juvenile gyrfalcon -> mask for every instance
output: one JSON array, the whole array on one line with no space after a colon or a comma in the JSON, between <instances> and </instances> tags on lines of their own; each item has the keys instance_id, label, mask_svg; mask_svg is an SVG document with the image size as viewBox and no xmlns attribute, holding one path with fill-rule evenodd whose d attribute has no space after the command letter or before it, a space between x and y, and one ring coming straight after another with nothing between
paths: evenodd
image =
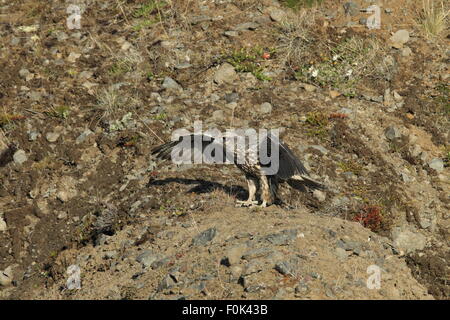
<instances>
[{"instance_id":1,"label":"juvenile gyrfalcon","mask_svg":"<svg viewBox=\"0 0 450 320\"><path fill-rule=\"evenodd\" d=\"M247 135L243 135L235 132L228 132L224 135L192 134L180 136L178 140L166 143L155 148L151 152L159 159L168 160L176 158L185 160L189 159L191 163L200 163L195 160L207 163L232 163L244 172L248 185L249 198L245 201L236 201L243 206L257 205L256 196L258 186L260 186L262 202L260 206L265 207L275 202L278 183L285 182L296 189L305 186L314 189L324 189L323 185L311 179L303 165L290 149L275 136L268 134L258 138L256 142Z\"/></svg>"}]
</instances>

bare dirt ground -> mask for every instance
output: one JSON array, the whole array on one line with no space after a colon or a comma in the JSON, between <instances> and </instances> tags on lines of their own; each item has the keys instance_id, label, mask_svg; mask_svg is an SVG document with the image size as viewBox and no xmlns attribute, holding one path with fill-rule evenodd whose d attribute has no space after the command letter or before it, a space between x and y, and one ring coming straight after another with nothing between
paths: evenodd
<instances>
[{"instance_id":1,"label":"bare dirt ground","mask_svg":"<svg viewBox=\"0 0 450 320\"><path fill-rule=\"evenodd\" d=\"M311 7L301 5L307 1L232 0L228 1L40 1L0 1L0 298L5 299L267 299L449 299L449 252L450 172L448 63L449 59L447 19L441 32L432 36L422 28L423 12L417 1L372 1L381 7L381 29L369 30L362 22L369 14L358 10L367 7L371 1L325 1L318 1ZM282 139L293 149L314 177L329 186L324 194L281 189L281 203L265 209L235 208L235 200L247 198L245 180L236 168L229 166L181 166L154 162L149 150L169 139L177 128L192 129L194 120L202 120L204 128L282 128ZM81 290L67 290L68 266L77 265L81 271ZM381 289L367 289L367 268L373 264L381 269ZM81 28L68 29L68 4L80 7Z\"/></svg>"}]
</instances>

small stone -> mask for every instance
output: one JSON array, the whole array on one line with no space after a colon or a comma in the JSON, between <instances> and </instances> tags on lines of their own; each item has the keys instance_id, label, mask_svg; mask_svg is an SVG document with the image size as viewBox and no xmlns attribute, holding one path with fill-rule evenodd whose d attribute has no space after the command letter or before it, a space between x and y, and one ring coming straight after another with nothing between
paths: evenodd
<instances>
[{"instance_id":1,"label":"small stone","mask_svg":"<svg viewBox=\"0 0 450 320\"><path fill-rule=\"evenodd\" d=\"M286 18L286 13L284 10L274 7L269 7L268 10L269 15L272 20L276 22L281 22L285 20Z\"/></svg>"},{"instance_id":2,"label":"small stone","mask_svg":"<svg viewBox=\"0 0 450 320\"><path fill-rule=\"evenodd\" d=\"M79 53L71 52L67 58L67 61L71 63L77 62L75 61L82 55Z\"/></svg>"},{"instance_id":3,"label":"small stone","mask_svg":"<svg viewBox=\"0 0 450 320\"><path fill-rule=\"evenodd\" d=\"M247 249L247 247L245 246L235 246L227 251L225 257L227 262L229 266L234 265L239 263L242 257L242 256Z\"/></svg>"},{"instance_id":4,"label":"small stone","mask_svg":"<svg viewBox=\"0 0 450 320\"><path fill-rule=\"evenodd\" d=\"M83 142L84 142L89 135L90 135L94 133L89 129L87 129L83 131L77 138L75 142L77 143L75 144L79 144Z\"/></svg>"},{"instance_id":5,"label":"small stone","mask_svg":"<svg viewBox=\"0 0 450 320\"><path fill-rule=\"evenodd\" d=\"M7 226L6 221L2 218L4 217L0 216L0 232L3 232L7 230Z\"/></svg>"},{"instance_id":6,"label":"small stone","mask_svg":"<svg viewBox=\"0 0 450 320\"><path fill-rule=\"evenodd\" d=\"M28 140L30 141L34 141L36 140L38 136L40 136L39 132L35 131L31 131L30 133L29 131L28 138L29 136Z\"/></svg>"},{"instance_id":7,"label":"small stone","mask_svg":"<svg viewBox=\"0 0 450 320\"><path fill-rule=\"evenodd\" d=\"M399 130L394 126L389 126L385 131L385 136L388 140L392 141L396 139L401 137L401 134Z\"/></svg>"},{"instance_id":8,"label":"small stone","mask_svg":"<svg viewBox=\"0 0 450 320\"><path fill-rule=\"evenodd\" d=\"M165 89L171 89L182 90L182 88L176 81L169 77L165 77L163 82L162 87Z\"/></svg>"},{"instance_id":9,"label":"small stone","mask_svg":"<svg viewBox=\"0 0 450 320\"><path fill-rule=\"evenodd\" d=\"M214 81L219 85L225 83L232 84L238 77L236 72L234 68L231 64L225 63L218 68L218 69L215 73L214 77Z\"/></svg>"},{"instance_id":10,"label":"small stone","mask_svg":"<svg viewBox=\"0 0 450 320\"><path fill-rule=\"evenodd\" d=\"M231 92L233 93L229 93L224 96L225 99L227 103L230 103L235 102L239 99L239 95L235 92Z\"/></svg>"},{"instance_id":11,"label":"small stone","mask_svg":"<svg viewBox=\"0 0 450 320\"><path fill-rule=\"evenodd\" d=\"M398 92L394 90L393 93L394 100L397 102L399 102L403 101L403 97L399 94L398 93Z\"/></svg>"},{"instance_id":12,"label":"small stone","mask_svg":"<svg viewBox=\"0 0 450 320\"><path fill-rule=\"evenodd\" d=\"M14 162L20 165L27 161L27 156L24 150L20 149L14 153L13 158Z\"/></svg>"},{"instance_id":13,"label":"small stone","mask_svg":"<svg viewBox=\"0 0 450 320\"><path fill-rule=\"evenodd\" d=\"M60 136L60 133L54 132L50 132L46 134L46 138L48 142L53 143L57 141Z\"/></svg>"},{"instance_id":14,"label":"small stone","mask_svg":"<svg viewBox=\"0 0 450 320\"><path fill-rule=\"evenodd\" d=\"M442 159L438 158L433 158L429 163L429 167L440 173L441 172L444 170L444 163Z\"/></svg>"},{"instance_id":15,"label":"small stone","mask_svg":"<svg viewBox=\"0 0 450 320\"><path fill-rule=\"evenodd\" d=\"M212 118L215 120L221 121L224 120L224 114L223 110L215 110L212 114Z\"/></svg>"},{"instance_id":16,"label":"small stone","mask_svg":"<svg viewBox=\"0 0 450 320\"><path fill-rule=\"evenodd\" d=\"M217 232L216 228L211 228L204 231L198 235L194 238L193 237L192 244L194 246L205 245L209 243L209 242L213 240L217 233Z\"/></svg>"},{"instance_id":17,"label":"small stone","mask_svg":"<svg viewBox=\"0 0 450 320\"><path fill-rule=\"evenodd\" d=\"M270 248L262 247L264 248L259 248L248 251L242 256L242 258L248 261L254 259L264 257L274 252L274 250Z\"/></svg>"},{"instance_id":18,"label":"small stone","mask_svg":"<svg viewBox=\"0 0 450 320\"><path fill-rule=\"evenodd\" d=\"M257 29L259 26L260 25L254 22L248 22L246 23L242 23L234 27L235 32L236 31L253 30Z\"/></svg>"},{"instance_id":19,"label":"small stone","mask_svg":"<svg viewBox=\"0 0 450 320\"><path fill-rule=\"evenodd\" d=\"M401 51L401 55L404 57L408 57L412 55L412 51L411 48L407 47L404 47Z\"/></svg>"},{"instance_id":20,"label":"small stone","mask_svg":"<svg viewBox=\"0 0 450 320\"><path fill-rule=\"evenodd\" d=\"M329 151L325 148L323 146L317 145L312 145L309 147L319 151L320 152L324 155L328 154Z\"/></svg>"},{"instance_id":21,"label":"small stone","mask_svg":"<svg viewBox=\"0 0 450 320\"><path fill-rule=\"evenodd\" d=\"M93 76L93 72L91 71L82 71L78 76L79 79L88 79L92 77Z\"/></svg>"},{"instance_id":22,"label":"small stone","mask_svg":"<svg viewBox=\"0 0 450 320\"><path fill-rule=\"evenodd\" d=\"M319 202L322 202L326 200L326 197L325 193L319 190L314 190L313 195Z\"/></svg>"},{"instance_id":23,"label":"small stone","mask_svg":"<svg viewBox=\"0 0 450 320\"><path fill-rule=\"evenodd\" d=\"M407 30L401 29L403 30L399 30L393 34L393 35L390 39L391 42L393 47L398 49L403 48L403 45L409 41L410 37L409 33Z\"/></svg>"},{"instance_id":24,"label":"small stone","mask_svg":"<svg viewBox=\"0 0 450 320\"><path fill-rule=\"evenodd\" d=\"M27 81L27 82L33 79L34 78L34 74L33 74L27 69L21 69L19 72L19 76Z\"/></svg>"},{"instance_id":25,"label":"small stone","mask_svg":"<svg viewBox=\"0 0 450 320\"><path fill-rule=\"evenodd\" d=\"M359 23L362 25L366 25L367 23L367 18L362 17L362 18L359 19Z\"/></svg>"},{"instance_id":26,"label":"small stone","mask_svg":"<svg viewBox=\"0 0 450 320\"><path fill-rule=\"evenodd\" d=\"M341 94L340 92L333 90L329 91L329 93L330 97L334 99L335 98L339 97Z\"/></svg>"},{"instance_id":27,"label":"small stone","mask_svg":"<svg viewBox=\"0 0 450 320\"><path fill-rule=\"evenodd\" d=\"M275 270L276 270L280 273L287 276L296 277L297 275L297 270L296 272L297 267L296 264L291 261L284 261L280 262L275 265Z\"/></svg>"},{"instance_id":28,"label":"small stone","mask_svg":"<svg viewBox=\"0 0 450 320\"><path fill-rule=\"evenodd\" d=\"M181 70L190 68L192 65L190 63L186 62L178 64L175 67L175 69Z\"/></svg>"},{"instance_id":29,"label":"small stone","mask_svg":"<svg viewBox=\"0 0 450 320\"><path fill-rule=\"evenodd\" d=\"M308 92L314 92L317 88L313 85L308 84L304 83L303 85L302 83L302 87Z\"/></svg>"},{"instance_id":30,"label":"small stone","mask_svg":"<svg viewBox=\"0 0 450 320\"><path fill-rule=\"evenodd\" d=\"M67 212L62 212L58 214L57 218L60 220L66 219L68 215Z\"/></svg>"},{"instance_id":31,"label":"small stone","mask_svg":"<svg viewBox=\"0 0 450 320\"><path fill-rule=\"evenodd\" d=\"M403 230L397 227L393 229L392 233L392 237L394 245L398 248L405 251L407 253L411 253L417 250L422 250L426 244L426 240L425 236L420 233L416 231L415 232L408 230Z\"/></svg>"},{"instance_id":32,"label":"small stone","mask_svg":"<svg viewBox=\"0 0 450 320\"><path fill-rule=\"evenodd\" d=\"M12 268L10 265L9 267L2 271L0 271L0 287L7 287L11 285L13 280Z\"/></svg>"},{"instance_id":33,"label":"small stone","mask_svg":"<svg viewBox=\"0 0 450 320\"><path fill-rule=\"evenodd\" d=\"M42 94L40 92L36 91L31 91L27 93L27 97L31 100L37 102L41 100L42 96Z\"/></svg>"},{"instance_id":34,"label":"small stone","mask_svg":"<svg viewBox=\"0 0 450 320\"><path fill-rule=\"evenodd\" d=\"M170 288L176 285L176 283L173 278L169 275L166 275L166 276L160 283L157 289L157 292L161 292L162 291Z\"/></svg>"},{"instance_id":35,"label":"small stone","mask_svg":"<svg viewBox=\"0 0 450 320\"><path fill-rule=\"evenodd\" d=\"M260 107L261 113L271 113L272 109L272 105L270 103L266 102L262 104L261 105Z\"/></svg>"},{"instance_id":36,"label":"small stone","mask_svg":"<svg viewBox=\"0 0 450 320\"><path fill-rule=\"evenodd\" d=\"M230 38L239 36L239 33L236 31L225 31L224 34L225 36L230 37Z\"/></svg>"},{"instance_id":37,"label":"small stone","mask_svg":"<svg viewBox=\"0 0 450 320\"><path fill-rule=\"evenodd\" d=\"M394 11L390 8L385 8L384 12L385 10L385 13L390 14Z\"/></svg>"},{"instance_id":38,"label":"small stone","mask_svg":"<svg viewBox=\"0 0 450 320\"><path fill-rule=\"evenodd\" d=\"M265 237L266 240L271 243L275 245L287 245L291 242L297 239L298 231L297 229L291 229L289 230L284 230L278 233L271 234Z\"/></svg>"},{"instance_id":39,"label":"small stone","mask_svg":"<svg viewBox=\"0 0 450 320\"><path fill-rule=\"evenodd\" d=\"M354 16L359 14L359 6L357 3L353 2L347 2L343 5L345 13L348 15Z\"/></svg>"},{"instance_id":40,"label":"small stone","mask_svg":"<svg viewBox=\"0 0 450 320\"><path fill-rule=\"evenodd\" d=\"M150 250L145 250L144 252L137 256L136 261L142 264L143 267L146 268L150 267L153 263L161 259L162 257L161 255Z\"/></svg>"},{"instance_id":41,"label":"small stone","mask_svg":"<svg viewBox=\"0 0 450 320\"><path fill-rule=\"evenodd\" d=\"M339 247L335 249L335 252L339 259L342 260L346 260L348 258L348 254L347 254L346 250L345 250L342 248Z\"/></svg>"}]
</instances>

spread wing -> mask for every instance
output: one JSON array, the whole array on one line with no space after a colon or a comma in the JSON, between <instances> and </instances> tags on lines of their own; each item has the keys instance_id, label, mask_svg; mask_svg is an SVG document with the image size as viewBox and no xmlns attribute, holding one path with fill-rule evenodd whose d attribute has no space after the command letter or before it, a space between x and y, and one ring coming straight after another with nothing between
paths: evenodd
<instances>
[{"instance_id":1,"label":"spread wing","mask_svg":"<svg viewBox=\"0 0 450 320\"><path fill-rule=\"evenodd\" d=\"M277 177L283 180L286 180L294 176L307 176L308 172L304 166L287 145L281 142L277 137L270 135L269 134L266 138L268 153L269 157L272 158L272 152L274 152L277 147L279 155L278 159L279 163L279 168L276 174Z\"/></svg>"},{"instance_id":2,"label":"spread wing","mask_svg":"<svg viewBox=\"0 0 450 320\"><path fill-rule=\"evenodd\" d=\"M234 162L234 155L226 149L226 142L225 138L215 138L211 136L202 134L192 134L190 135L180 136L178 140L169 142L161 145L153 149L151 153L161 160L174 160L173 157L182 158L187 161L195 162L197 160L196 155L204 157L202 160L208 163L224 163L225 160Z\"/></svg>"}]
</instances>

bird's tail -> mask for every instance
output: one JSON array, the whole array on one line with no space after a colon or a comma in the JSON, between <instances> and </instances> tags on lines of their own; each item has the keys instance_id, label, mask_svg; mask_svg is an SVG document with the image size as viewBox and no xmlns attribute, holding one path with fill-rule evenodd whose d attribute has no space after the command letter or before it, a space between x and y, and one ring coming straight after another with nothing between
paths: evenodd
<instances>
[{"instance_id":1,"label":"bird's tail","mask_svg":"<svg viewBox=\"0 0 450 320\"><path fill-rule=\"evenodd\" d=\"M163 160L170 160L171 158L171 153L173 149L179 142L180 141L172 141L167 143L166 143L159 146L153 149L152 148L151 154L156 156L156 158Z\"/></svg>"},{"instance_id":2,"label":"bird's tail","mask_svg":"<svg viewBox=\"0 0 450 320\"><path fill-rule=\"evenodd\" d=\"M316 190L314 189L321 190L325 190L326 186L316 181L315 181L309 177L304 175L297 175L299 176L295 176L291 177L288 181L288 184L292 187L296 189L300 189L300 190L305 188L305 186L311 189Z\"/></svg>"}]
</instances>

